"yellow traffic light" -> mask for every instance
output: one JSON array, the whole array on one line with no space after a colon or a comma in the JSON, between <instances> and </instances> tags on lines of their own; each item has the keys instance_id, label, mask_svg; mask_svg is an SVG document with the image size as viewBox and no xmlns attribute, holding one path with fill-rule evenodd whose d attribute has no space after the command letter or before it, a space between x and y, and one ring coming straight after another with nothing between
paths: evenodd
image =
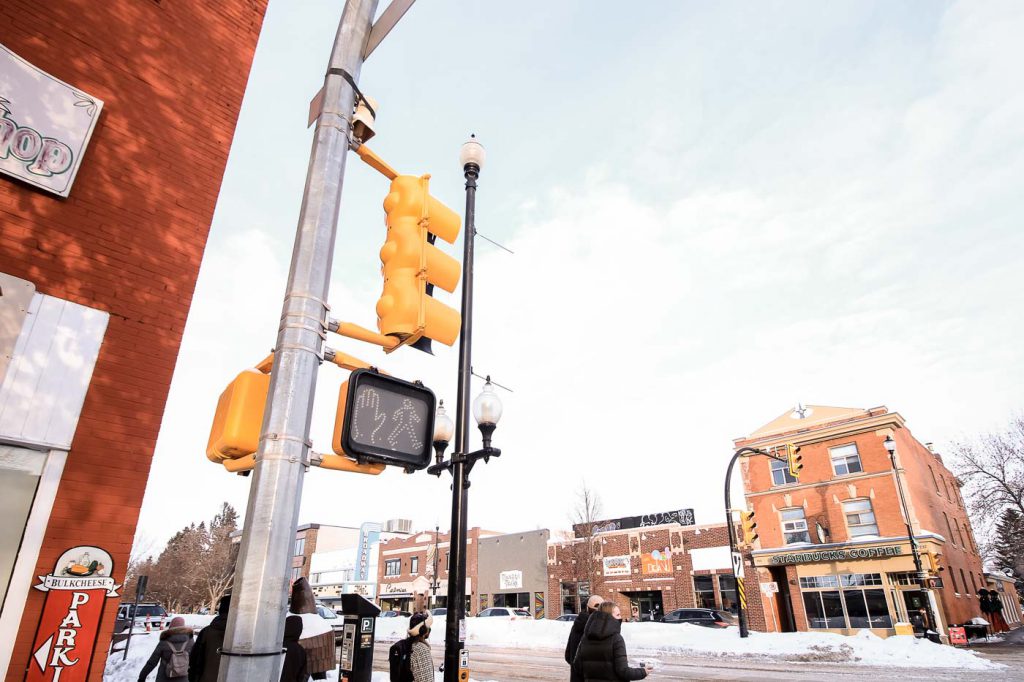
<instances>
[{"instance_id":1,"label":"yellow traffic light","mask_svg":"<svg viewBox=\"0 0 1024 682\"><path fill-rule=\"evenodd\" d=\"M790 443L785 445L786 449L789 472L792 477L799 479L801 471L803 467L802 460L802 455L799 454L800 450L800 447Z\"/></svg>"},{"instance_id":2,"label":"yellow traffic light","mask_svg":"<svg viewBox=\"0 0 1024 682\"><path fill-rule=\"evenodd\" d=\"M755 520L753 511L741 511L740 513L743 538L743 542L748 545L752 545L759 537L756 531L757 524Z\"/></svg>"},{"instance_id":3,"label":"yellow traffic light","mask_svg":"<svg viewBox=\"0 0 1024 682\"><path fill-rule=\"evenodd\" d=\"M219 398L207 446L207 455L210 460L219 463L229 459L235 459L251 455L257 451L265 406L269 388L270 376L255 369L245 369L228 385Z\"/></svg>"},{"instance_id":4,"label":"yellow traffic light","mask_svg":"<svg viewBox=\"0 0 1024 682\"><path fill-rule=\"evenodd\" d=\"M462 221L456 213L429 194L429 175L421 176L398 175L392 181L390 191L383 204L386 214L387 240L380 252L384 282L383 293L377 304L378 328L382 334L399 338L406 345L411 345L423 338L436 340L450 346L458 337L461 321L459 312L435 300L431 294L434 285L452 293L460 280L461 270L459 262L433 245L433 235L453 244L460 231Z\"/></svg>"}]
</instances>

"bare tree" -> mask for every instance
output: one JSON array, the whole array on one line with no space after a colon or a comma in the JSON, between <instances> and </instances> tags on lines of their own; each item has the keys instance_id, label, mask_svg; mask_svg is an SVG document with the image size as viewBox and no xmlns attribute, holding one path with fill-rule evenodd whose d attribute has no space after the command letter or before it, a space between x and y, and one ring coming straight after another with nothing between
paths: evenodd
<instances>
[{"instance_id":1,"label":"bare tree","mask_svg":"<svg viewBox=\"0 0 1024 682\"><path fill-rule=\"evenodd\" d=\"M951 450L955 460L954 469L961 482L967 506L971 510L972 521L980 527L981 540L978 544L984 557L992 559L995 547L993 541L994 525L1006 509L1013 509L1024 516L1024 414L1011 419L1005 430L954 443Z\"/></svg>"},{"instance_id":2,"label":"bare tree","mask_svg":"<svg viewBox=\"0 0 1024 682\"><path fill-rule=\"evenodd\" d=\"M603 506L599 495L588 486L585 481L581 481L576 493L575 504L569 513L576 539L572 545L573 567L573 576L576 581L585 581L592 585L600 550L594 538L595 527L600 520L603 512Z\"/></svg>"}]
</instances>

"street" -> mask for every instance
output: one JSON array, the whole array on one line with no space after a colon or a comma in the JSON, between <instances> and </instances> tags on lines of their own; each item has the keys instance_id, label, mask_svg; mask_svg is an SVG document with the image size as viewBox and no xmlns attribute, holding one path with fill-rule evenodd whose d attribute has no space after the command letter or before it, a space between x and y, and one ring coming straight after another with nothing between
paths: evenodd
<instances>
[{"instance_id":1,"label":"street","mask_svg":"<svg viewBox=\"0 0 1024 682\"><path fill-rule=\"evenodd\" d=\"M780 661L759 657L714 657L661 654L656 659L644 656L630 657L633 662L638 658L655 661L655 669L649 679L722 680L752 681L771 680L820 680L827 676L834 680L875 680L892 677L892 667L883 667L820 662ZM472 679L480 681L509 682L523 680L568 680L568 669L559 650L480 647L469 650ZM901 682L945 680L1024 680L1024 628L1019 628L999 643L979 644L973 648L989 660L1006 665L1008 669L991 671L968 671L945 668L915 668L897 669ZM377 642L373 669L386 672L388 668L387 654L390 642ZM440 666L443 660L443 649L434 646L433 655L436 666Z\"/></svg>"}]
</instances>

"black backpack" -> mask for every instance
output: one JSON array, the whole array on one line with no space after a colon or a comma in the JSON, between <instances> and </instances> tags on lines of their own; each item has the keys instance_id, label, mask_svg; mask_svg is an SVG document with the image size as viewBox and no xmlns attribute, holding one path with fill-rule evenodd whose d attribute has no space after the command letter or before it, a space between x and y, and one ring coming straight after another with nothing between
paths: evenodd
<instances>
[{"instance_id":1,"label":"black backpack","mask_svg":"<svg viewBox=\"0 0 1024 682\"><path fill-rule=\"evenodd\" d=\"M400 640L391 646L389 650L389 656L390 678L391 682L413 682L413 676L411 667L412 637Z\"/></svg>"}]
</instances>

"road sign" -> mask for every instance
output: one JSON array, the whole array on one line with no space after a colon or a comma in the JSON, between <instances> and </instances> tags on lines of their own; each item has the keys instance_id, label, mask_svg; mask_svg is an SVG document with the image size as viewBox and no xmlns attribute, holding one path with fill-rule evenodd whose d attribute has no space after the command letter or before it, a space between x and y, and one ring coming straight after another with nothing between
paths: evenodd
<instances>
[{"instance_id":1,"label":"road sign","mask_svg":"<svg viewBox=\"0 0 1024 682\"><path fill-rule=\"evenodd\" d=\"M733 569L735 576L740 578L744 577L744 571L743 566L742 555L738 552L732 552L732 559Z\"/></svg>"},{"instance_id":2,"label":"road sign","mask_svg":"<svg viewBox=\"0 0 1024 682\"><path fill-rule=\"evenodd\" d=\"M372 370L361 369L352 372L340 397L334 443L335 448L362 463L375 462L411 469L422 469L430 464L436 402L433 392L423 385L384 375Z\"/></svg>"},{"instance_id":3,"label":"road sign","mask_svg":"<svg viewBox=\"0 0 1024 682\"><path fill-rule=\"evenodd\" d=\"M767 596L769 596L779 591L778 582L769 582L767 583L761 583L760 587L762 592Z\"/></svg>"}]
</instances>

